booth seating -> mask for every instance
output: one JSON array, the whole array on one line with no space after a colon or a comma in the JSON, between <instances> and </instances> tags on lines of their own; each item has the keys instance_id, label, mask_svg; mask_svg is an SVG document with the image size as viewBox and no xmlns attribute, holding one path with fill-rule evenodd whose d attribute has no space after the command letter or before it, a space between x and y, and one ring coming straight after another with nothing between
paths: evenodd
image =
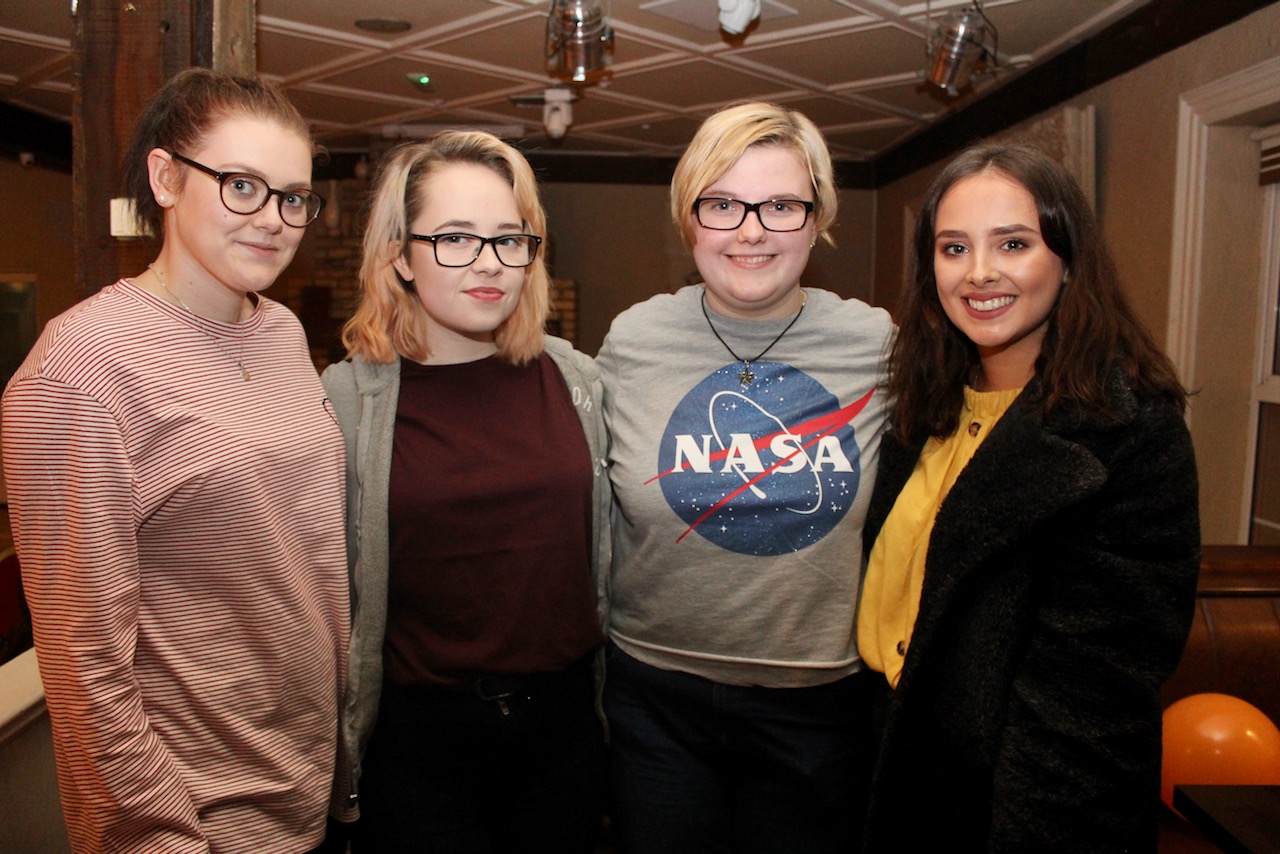
<instances>
[{"instance_id":1,"label":"booth seating","mask_svg":"<svg viewBox=\"0 0 1280 854\"><path fill-rule=\"evenodd\" d=\"M1280 725L1280 548L1213 546L1204 549L1194 622L1183 658L1173 678L1162 688L1164 706L1191 694L1211 692L1230 694L1255 705ZM44 854L66 850L53 772L52 752L34 655L30 650L5 667L0 677L0 767L15 791L0 793L13 806L0 821L0 851L16 854ZM1178 815L1164 809L1160 829L1159 854L1211 854L1220 850Z\"/></svg>"},{"instance_id":2,"label":"booth seating","mask_svg":"<svg viewBox=\"0 0 1280 854\"><path fill-rule=\"evenodd\" d=\"M1203 552L1194 620L1184 655L1175 674L1162 689L1162 700L1165 707L1184 697L1200 693L1221 693L1237 697L1257 707L1280 727L1280 547L1236 546L1205 546ZM1159 854L1201 854L1220 850L1175 814L1167 810L1162 820Z\"/></svg>"},{"instance_id":3,"label":"booth seating","mask_svg":"<svg viewBox=\"0 0 1280 854\"><path fill-rule=\"evenodd\" d=\"M1211 692L1229 694L1253 704L1280 726L1280 547L1205 546L1198 588L1195 618L1184 655L1174 676L1164 687L1161 695L1165 706L1191 694Z\"/></svg>"}]
</instances>

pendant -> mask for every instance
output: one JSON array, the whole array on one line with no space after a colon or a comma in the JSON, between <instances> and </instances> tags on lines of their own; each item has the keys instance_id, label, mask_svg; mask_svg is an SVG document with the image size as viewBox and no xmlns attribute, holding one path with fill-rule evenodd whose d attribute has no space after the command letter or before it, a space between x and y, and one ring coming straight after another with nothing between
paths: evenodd
<instances>
[{"instance_id":1,"label":"pendant","mask_svg":"<svg viewBox=\"0 0 1280 854\"><path fill-rule=\"evenodd\" d=\"M754 373L750 370L749 363L744 361L742 370L738 374L741 385L744 389L750 385L754 381L755 377Z\"/></svg>"},{"instance_id":2,"label":"pendant","mask_svg":"<svg viewBox=\"0 0 1280 854\"><path fill-rule=\"evenodd\" d=\"M249 373L245 367L241 363L237 363L243 380L246 381L250 381L251 377Z\"/></svg>"}]
</instances>

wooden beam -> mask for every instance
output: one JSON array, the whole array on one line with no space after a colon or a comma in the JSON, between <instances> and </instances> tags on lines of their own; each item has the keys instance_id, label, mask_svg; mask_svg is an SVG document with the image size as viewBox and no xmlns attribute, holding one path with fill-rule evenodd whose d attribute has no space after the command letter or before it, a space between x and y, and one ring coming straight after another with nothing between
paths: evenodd
<instances>
[{"instance_id":1,"label":"wooden beam","mask_svg":"<svg viewBox=\"0 0 1280 854\"><path fill-rule=\"evenodd\" d=\"M252 76L256 74L256 0L195 0L194 64L240 76Z\"/></svg>"},{"instance_id":2,"label":"wooden beam","mask_svg":"<svg viewBox=\"0 0 1280 854\"><path fill-rule=\"evenodd\" d=\"M156 2L108 0L79 0L76 13L74 74L76 82L72 116L73 210L77 287L86 296L125 275L141 271L156 249L145 240L112 238L110 232L110 201L122 195L121 166L134 126L147 99L173 74L191 64L191 22L188 3L177 0Z\"/></svg>"},{"instance_id":3,"label":"wooden beam","mask_svg":"<svg viewBox=\"0 0 1280 854\"><path fill-rule=\"evenodd\" d=\"M256 74L256 0L114 0L79 0L76 13L74 74L76 79L72 126L73 212L78 290L86 296L123 276L140 272L158 249L153 239L112 237L110 231L110 200L122 196L123 158L137 121L147 100L175 73L192 66L211 67L240 75Z\"/></svg>"}]
</instances>

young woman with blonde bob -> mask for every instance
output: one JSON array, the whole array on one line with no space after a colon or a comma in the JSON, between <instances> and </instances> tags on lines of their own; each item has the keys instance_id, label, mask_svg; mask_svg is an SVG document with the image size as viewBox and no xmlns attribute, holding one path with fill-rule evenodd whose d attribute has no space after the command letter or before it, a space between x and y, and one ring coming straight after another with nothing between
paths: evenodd
<instances>
[{"instance_id":1,"label":"young woman with blonde bob","mask_svg":"<svg viewBox=\"0 0 1280 854\"><path fill-rule=\"evenodd\" d=\"M837 212L832 162L822 135L806 116L776 105L756 102L730 106L705 121L676 167L671 189L671 215L703 282L641 302L616 318L597 359L606 386L605 415L611 431L610 474L618 501L604 699L611 737L612 814L621 849L629 854L692 852L843 852L856 848L864 793L870 774L869 674L862 668L853 635L863 524L884 423L883 363L892 326L887 312L800 283L814 244L829 237Z\"/></svg>"},{"instance_id":2,"label":"young woman with blonde bob","mask_svg":"<svg viewBox=\"0 0 1280 854\"><path fill-rule=\"evenodd\" d=\"M550 286L540 247L547 230L532 171L520 152L486 132L447 131L430 140L393 149L379 168L364 242L360 305L343 332L350 359L328 368L322 377L347 440L348 538L353 600L352 659L344 729L352 753L361 818L352 837L355 852L591 851L602 823L604 731L596 711L593 660L602 642L603 572L607 569L609 496L597 374L591 360L544 332Z\"/></svg>"},{"instance_id":3,"label":"young woman with blonde bob","mask_svg":"<svg viewBox=\"0 0 1280 854\"><path fill-rule=\"evenodd\" d=\"M1161 753L1160 684L1174 672L1189 630L1199 564L1196 464L1183 415L1185 395L1172 366L1131 312L1089 204L1067 170L1043 153L1021 145L987 144L968 150L943 169L926 194L913 239L912 276L902 302L889 379L895 402L865 534L870 550L857 634L864 659L878 672L886 719L864 843L866 851L1113 852L1155 851Z\"/></svg>"}]
</instances>

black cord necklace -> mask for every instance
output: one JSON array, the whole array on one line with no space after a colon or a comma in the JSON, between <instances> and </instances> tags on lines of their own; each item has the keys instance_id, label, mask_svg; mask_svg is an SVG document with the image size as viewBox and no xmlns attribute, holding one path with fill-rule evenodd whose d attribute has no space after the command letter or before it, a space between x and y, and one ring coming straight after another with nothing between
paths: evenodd
<instances>
[{"instance_id":1,"label":"black cord necklace","mask_svg":"<svg viewBox=\"0 0 1280 854\"><path fill-rule=\"evenodd\" d=\"M792 320L757 356L747 359L737 355L716 329L711 319L706 306L706 294L705 289L701 296L701 309L713 334L735 360L742 363L742 369L737 375L744 390L755 380L755 375L750 369L751 363L756 362L765 356L798 321L807 303L807 293L803 294L803 298L801 306Z\"/></svg>"}]
</instances>

